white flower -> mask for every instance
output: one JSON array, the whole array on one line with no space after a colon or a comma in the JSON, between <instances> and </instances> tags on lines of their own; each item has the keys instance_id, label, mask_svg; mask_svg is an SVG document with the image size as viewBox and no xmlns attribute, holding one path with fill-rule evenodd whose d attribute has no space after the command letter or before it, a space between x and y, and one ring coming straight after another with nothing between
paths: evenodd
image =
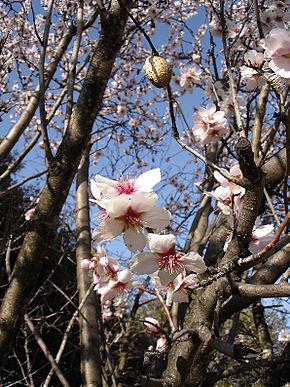
<instances>
[{"instance_id":1,"label":"white flower","mask_svg":"<svg viewBox=\"0 0 290 387\"><path fill-rule=\"evenodd\" d=\"M152 274L158 270L158 275L163 286L166 285L174 279L181 272L185 269L198 273L202 273L206 271L206 266L199 254L192 252L186 254L176 251L175 244L175 236L172 234L166 235L148 234L148 243L150 252L145 252L138 255L133 258L133 262L131 266L132 271L137 274Z\"/></svg>"},{"instance_id":2,"label":"white flower","mask_svg":"<svg viewBox=\"0 0 290 387\"><path fill-rule=\"evenodd\" d=\"M198 283L198 280L196 274L191 274L187 276L186 275L184 271L183 273L179 274L169 285L167 293L167 297L166 304L169 306L172 302L185 303L189 302L188 291L188 289L194 288Z\"/></svg>"},{"instance_id":3,"label":"white flower","mask_svg":"<svg viewBox=\"0 0 290 387\"><path fill-rule=\"evenodd\" d=\"M202 72L201 70L192 65L192 66L181 69L180 82L180 86L188 91L191 91L194 86L200 81L200 76Z\"/></svg>"},{"instance_id":4,"label":"white flower","mask_svg":"<svg viewBox=\"0 0 290 387\"><path fill-rule=\"evenodd\" d=\"M141 192L131 197L127 195L120 195L107 202L106 209L106 216L100 225L93 231L93 238L99 243L105 241L111 240L124 232L124 240L128 248L132 251L142 250L146 246L146 241L141 229L146 227L156 229L162 229L168 226L170 221L170 213L166 210L155 206L157 199L157 195L154 193L149 193Z\"/></svg>"},{"instance_id":5,"label":"white flower","mask_svg":"<svg viewBox=\"0 0 290 387\"><path fill-rule=\"evenodd\" d=\"M269 67L280 76L286 78L290 78L290 31L282 28L273 28L270 32L261 43L266 50L265 55L266 58L270 59Z\"/></svg>"},{"instance_id":6,"label":"white flower","mask_svg":"<svg viewBox=\"0 0 290 387\"><path fill-rule=\"evenodd\" d=\"M214 104L210 104L205 108L200 108L197 112L193 117L195 123L192 131L194 135L198 139L204 144L216 142L228 133L227 122L224 111L216 111L216 107Z\"/></svg>"},{"instance_id":7,"label":"white flower","mask_svg":"<svg viewBox=\"0 0 290 387\"><path fill-rule=\"evenodd\" d=\"M214 175L215 179L217 180L222 187L229 187L230 191L234 194L239 194L244 195L246 190L242 187L236 184L225 178L222 174L215 170ZM238 179L242 179L243 177L242 172L238 164L236 164L231 167L229 173L227 170L223 169L221 170L225 173L228 174L234 178Z\"/></svg>"},{"instance_id":8,"label":"white flower","mask_svg":"<svg viewBox=\"0 0 290 387\"><path fill-rule=\"evenodd\" d=\"M151 192L154 185L160 182L161 176L160 169L156 168L145 172L135 179L131 179L127 178L125 179L121 178L117 181L106 178L100 175L96 175L95 179L91 179L91 191L95 202L102 207L106 209L106 200L116 197L120 195L127 195L131 196L139 192Z\"/></svg>"},{"instance_id":9,"label":"white flower","mask_svg":"<svg viewBox=\"0 0 290 387\"><path fill-rule=\"evenodd\" d=\"M254 229L251 240L249 246L249 251L253 254L255 254L259 252L273 239L274 233L274 226L271 224L266 224L268 225L263 225L258 227Z\"/></svg>"},{"instance_id":10,"label":"white flower","mask_svg":"<svg viewBox=\"0 0 290 387\"><path fill-rule=\"evenodd\" d=\"M142 286L143 286L143 281L133 281L132 278L132 274L130 270L128 268L117 273L117 276L115 280L110 280L108 284L106 284L103 286L98 286L97 289L99 295L100 293L101 297L101 302L103 303L114 298L116 296L125 292L125 290L130 289L136 288Z\"/></svg>"}]
</instances>

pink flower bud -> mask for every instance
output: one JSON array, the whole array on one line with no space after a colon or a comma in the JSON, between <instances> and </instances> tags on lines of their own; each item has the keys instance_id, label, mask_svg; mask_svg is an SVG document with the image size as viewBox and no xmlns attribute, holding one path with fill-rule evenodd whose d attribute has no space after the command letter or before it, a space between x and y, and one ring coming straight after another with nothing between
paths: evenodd
<instances>
[{"instance_id":1,"label":"pink flower bud","mask_svg":"<svg viewBox=\"0 0 290 387\"><path fill-rule=\"evenodd\" d=\"M109 264L109 260L107 256L103 256L105 257L101 257L99 261L99 264L104 267L107 267Z\"/></svg>"},{"instance_id":2,"label":"pink flower bud","mask_svg":"<svg viewBox=\"0 0 290 387\"><path fill-rule=\"evenodd\" d=\"M146 327L150 332L157 333L161 333L162 331L162 329L158 320L155 319L150 317L146 317L144 322L143 322Z\"/></svg>"},{"instance_id":3,"label":"pink flower bud","mask_svg":"<svg viewBox=\"0 0 290 387\"><path fill-rule=\"evenodd\" d=\"M83 259L80 264L81 269L87 270L91 269L90 268L91 261L88 259Z\"/></svg>"}]
</instances>

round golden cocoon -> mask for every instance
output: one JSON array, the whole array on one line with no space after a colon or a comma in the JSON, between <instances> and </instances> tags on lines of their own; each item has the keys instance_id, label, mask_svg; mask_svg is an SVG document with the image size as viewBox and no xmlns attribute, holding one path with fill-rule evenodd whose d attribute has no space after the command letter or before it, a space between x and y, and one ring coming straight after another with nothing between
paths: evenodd
<instances>
[{"instance_id":1,"label":"round golden cocoon","mask_svg":"<svg viewBox=\"0 0 290 387\"><path fill-rule=\"evenodd\" d=\"M145 73L149 81L155 86L159 88L164 88L168 86L172 75L172 71L166 59L162 58L158 56L151 56L146 59L145 64Z\"/></svg>"}]
</instances>

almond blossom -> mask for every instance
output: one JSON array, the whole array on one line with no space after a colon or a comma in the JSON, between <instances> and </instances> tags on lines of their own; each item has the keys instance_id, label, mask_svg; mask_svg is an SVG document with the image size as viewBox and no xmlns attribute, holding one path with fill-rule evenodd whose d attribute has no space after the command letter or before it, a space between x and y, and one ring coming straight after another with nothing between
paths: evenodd
<instances>
[{"instance_id":1,"label":"almond blossom","mask_svg":"<svg viewBox=\"0 0 290 387\"><path fill-rule=\"evenodd\" d=\"M168 306L172 304L172 302L183 303L189 303L188 290L189 289L195 288L198 283L198 280L196 274L191 274L187 276L185 272L184 272L180 274L169 284L167 294L167 298L166 303Z\"/></svg>"},{"instance_id":2,"label":"almond blossom","mask_svg":"<svg viewBox=\"0 0 290 387\"><path fill-rule=\"evenodd\" d=\"M241 74L241 78L246 82L246 88L250 91L257 87L261 86L266 83L265 77L261 74L261 70L265 59L263 53L258 52L255 50L249 50L244 56L244 61L246 65L245 66L241 66L240 70Z\"/></svg>"},{"instance_id":3,"label":"almond blossom","mask_svg":"<svg viewBox=\"0 0 290 387\"><path fill-rule=\"evenodd\" d=\"M245 188L238 185L225 178L221 173L215 171L214 176L221 185L211 192L207 192L206 194L216 199L218 208L226 215L233 215L238 216L242 206L243 200L245 193ZM236 164L230 168L229 174L237 179L241 179L243 176L238 164ZM226 173L229 173L225 170L222 170Z\"/></svg>"},{"instance_id":4,"label":"almond blossom","mask_svg":"<svg viewBox=\"0 0 290 387\"><path fill-rule=\"evenodd\" d=\"M158 196L154 193L141 192L131 197L128 195L120 195L107 202L106 207L106 214L101 224L97 226L93 233L93 238L99 243L105 241L111 240L124 232L123 238L129 250L135 252L144 248L146 244L146 239L142 232L142 228L162 229L168 226L170 221L170 212L164 209L156 207L155 203L156 203Z\"/></svg>"},{"instance_id":5,"label":"almond blossom","mask_svg":"<svg viewBox=\"0 0 290 387\"><path fill-rule=\"evenodd\" d=\"M261 12L261 13L260 17L264 32L268 32L271 28L275 27L279 27L283 28L285 22L289 21L289 11L287 8L287 4L284 3L286 2L280 1L274 1L265 11Z\"/></svg>"},{"instance_id":6,"label":"almond blossom","mask_svg":"<svg viewBox=\"0 0 290 387\"><path fill-rule=\"evenodd\" d=\"M93 281L94 284L105 283L116 276L120 266L118 260L114 258L108 256L104 247L98 245L96 249L96 255L89 259L83 259L81 262L81 268L89 271L89 273L92 273Z\"/></svg>"},{"instance_id":7,"label":"almond blossom","mask_svg":"<svg viewBox=\"0 0 290 387\"><path fill-rule=\"evenodd\" d=\"M200 76L202 72L201 70L192 65L193 66L183 68L181 69L180 82L180 86L188 91L191 91L194 86L200 81Z\"/></svg>"},{"instance_id":8,"label":"almond blossom","mask_svg":"<svg viewBox=\"0 0 290 387\"><path fill-rule=\"evenodd\" d=\"M282 28L273 28L270 32L261 43L265 50L265 57L270 60L269 67L280 76L286 78L290 78L290 31Z\"/></svg>"},{"instance_id":9,"label":"almond blossom","mask_svg":"<svg viewBox=\"0 0 290 387\"><path fill-rule=\"evenodd\" d=\"M137 288L143 286L144 281L136 281L132 280L133 274L129 269L125 269L119 272L118 271L116 278L109 281L107 284L101 285L97 288L97 292L101 295L101 302L103 303L114 298L115 296L124 294L125 290Z\"/></svg>"},{"instance_id":10,"label":"almond blossom","mask_svg":"<svg viewBox=\"0 0 290 387\"><path fill-rule=\"evenodd\" d=\"M216 106L213 104L208 104L206 108L200 108L197 112L193 117L195 123L192 131L195 137L199 140L204 144L213 143L219 140L228 133L227 120L223 111L216 111Z\"/></svg>"},{"instance_id":11,"label":"almond blossom","mask_svg":"<svg viewBox=\"0 0 290 387\"><path fill-rule=\"evenodd\" d=\"M145 172L135 179L132 179L120 177L118 180L112 180L104 177L100 175L96 175L94 179L91 179L91 191L94 198L92 201L96 202L100 206L104 208L106 207L106 200L116 197L120 195L127 195L131 196L139 192L148 192L152 191L153 186L160 182L161 176L160 169L156 168Z\"/></svg>"},{"instance_id":12,"label":"almond blossom","mask_svg":"<svg viewBox=\"0 0 290 387\"><path fill-rule=\"evenodd\" d=\"M255 254L259 252L273 239L274 233L274 226L271 224L266 224L255 228L252 234L251 240L249 246L249 251L253 254Z\"/></svg>"},{"instance_id":13,"label":"almond blossom","mask_svg":"<svg viewBox=\"0 0 290 387\"><path fill-rule=\"evenodd\" d=\"M132 271L137 274L152 274L157 271L162 285L165 286L175 278L185 269L198 273L202 273L206 271L206 266L203 260L199 254L192 252L186 254L176 251L175 242L175 237L173 234L163 235L159 235L150 233L148 236L148 245L151 252L144 252L134 257L131 267Z\"/></svg>"},{"instance_id":14,"label":"almond blossom","mask_svg":"<svg viewBox=\"0 0 290 387\"><path fill-rule=\"evenodd\" d=\"M270 243L274 236L274 226L271 224L266 224L268 225L256 226L254 228L249 245L249 250L252 254L256 254L260 252L268 243ZM223 250L226 251L230 242L231 241L233 236L233 232L231 232L226 241Z\"/></svg>"}]
</instances>

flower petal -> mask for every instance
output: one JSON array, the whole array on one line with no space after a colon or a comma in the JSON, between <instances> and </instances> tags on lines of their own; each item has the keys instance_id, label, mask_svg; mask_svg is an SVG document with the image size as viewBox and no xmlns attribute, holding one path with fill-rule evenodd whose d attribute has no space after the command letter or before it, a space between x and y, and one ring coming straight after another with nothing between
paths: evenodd
<instances>
[{"instance_id":1,"label":"flower petal","mask_svg":"<svg viewBox=\"0 0 290 387\"><path fill-rule=\"evenodd\" d=\"M171 216L170 212L164 209L156 207L153 207L151 210L141 215L141 218L145 227L147 227L157 229L162 229L168 226L170 222Z\"/></svg>"},{"instance_id":2,"label":"flower petal","mask_svg":"<svg viewBox=\"0 0 290 387\"><path fill-rule=\"evenodd\" d=\"M140 192L141 190L146 192L151 191L153 186L154 186L161 181L161 173L159 168L155 168L155 169L150 170L143 173L136 179L136 184L139 190Z\"/></svg>"},{"instance_id":3,"label":"flower petal","mask_svg":"<svg viewBox=\"0 0 290 387\"><path fill-rule=\"evenodd\" d=\"M134 211L141 213L142 212L146 212L152 209L152 208L155 204L158 198L157 194L152 192L139 192L132 197L130 205Z\"/></svg>"},{"instance_id":4,"label":"flower petal","mask_svg":"<svg viewBox=\"0 0 290 387\"><path fill-rule=\"evenodd\" d=\"M172 234L162 235L150 233L148 235L148 244L149 248L152 252L161 253L166 253L172 249L175 245L176 239L175 240L175 235Z\"/></svg>"},{"instance_id":5,"label":"flower petal","mask_svg":"<svg viewBox=\"0 0 290 387\"><path fill-rule=\"evenodd\" d=\"M144 236L141 232L137 232L134 228L130 228L126 230L123 237L124 237L124 241L126 245L130 251L135 252L138 250L140 251L143 250L146 244L146 240Z\"/></svg>"},{"instance_id":6,"label":"flower petal","mask_svg":"<svg viewBox=\"0 0 290 387\"><path fill-rule=\"evenodd\" d=\"M117 220L109 218L104 220L101 224L97 226L93 232L92 238L98 243L106 241L111 240L122 233L123 232L123 228L124 226L122 221Z\"/></svg>"},{"instance_id":7,"label":"flower petal","mask_svg":"<svg viewBox=\"0 0 290 387\"><path fill-rule=\"evenodd\" d=\"M158 273L158 275L160 279L161 284L164 286L168 285L171 282L175 279L182 269L182 267L171 274L169 274L169 272L164 270L160 270Z\"/></svg>"},{"instance_id":8,"label":"flower petal","mask_svg":"<svg viewBox=\"0 0 290 387\"><path fill-rule=\"evenodd\" d=\"M204 262L202 258L199 254L194 252L191 252L180 258L180 263L182 263L186 269L198 273L204 273L207 269L207 267Z\"/></svg>"},{"instance_id":9,"label":"flower petal","mask_svg":"<svg viewBox=\"0 0 290 387\"><path fill-rule=\"evenodd\" d=\"M158 255L150 253L145 252L138 255L133 258L133 262L131 266L130 267L133 273L141 275L144 274L151 274L158 270L159 266L159 259Z\"/></svg>"}]
</instances>

